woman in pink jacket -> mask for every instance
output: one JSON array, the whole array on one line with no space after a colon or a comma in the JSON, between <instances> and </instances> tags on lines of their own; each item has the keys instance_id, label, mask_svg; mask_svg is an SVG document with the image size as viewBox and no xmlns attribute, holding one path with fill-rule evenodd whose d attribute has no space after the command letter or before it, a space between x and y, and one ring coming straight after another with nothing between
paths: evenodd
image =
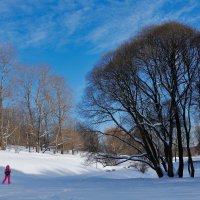
<instances>
[{"instance_id":1,"label":"woman in pink jacket","mask_svg":"<svg viewBox=\"0 0 200 200\"><path fill-rule=\"evenodd\" d=\"M7 165L4 172L5 173L5 177L2 183L3 185L5 183L8 178L8 184L10 184L10 178L11 170L9 165Z\"/></svg>"}]
</instances>

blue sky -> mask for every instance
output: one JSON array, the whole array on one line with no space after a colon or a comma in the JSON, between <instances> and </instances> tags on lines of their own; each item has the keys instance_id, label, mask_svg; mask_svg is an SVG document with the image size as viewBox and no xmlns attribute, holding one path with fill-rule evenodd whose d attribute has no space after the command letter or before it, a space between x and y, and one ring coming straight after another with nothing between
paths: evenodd
<instances>
[{"instance_id":1,"label":"blue sky","mask_svg":"<svg viewBox=\"0 0 200 200\"><path fill-rule=\"evenodd\" d=\"M93 67L103 54L117 47L119 44L133 36L145 26L175 20L182 22L200 29L200 0L0 0L0 41L12 43L17 47L20 61L28 63L46 63L50 65L56 73L58 73L65 77L74 92L74 97L79 100L83 92L85 85L85 76Z\"/></svg>"}]
</instances>

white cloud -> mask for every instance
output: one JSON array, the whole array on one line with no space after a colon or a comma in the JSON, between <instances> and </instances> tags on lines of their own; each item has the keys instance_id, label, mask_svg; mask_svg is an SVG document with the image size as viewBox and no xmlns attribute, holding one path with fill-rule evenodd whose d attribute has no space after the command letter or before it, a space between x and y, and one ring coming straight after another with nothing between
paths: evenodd
<instances>
[{"instance_id":1,"label":"white cloud","mask_svg":"<svg viewBox=\"0 0 200 200\"><path fill-rule=\"evenodd\" d=\"M61 45L65 45L69 43L76 43L81 42L89 44L91 52L101 51L106 51L115 47L120 43L130 37L143 27L150 24L159 23L169 20L179 20L191 24L197 24L200 16L197 11L195 16L191 17L194 13L195 9L200 8L200 3L194 0L182 2L184 1L152 0L135 1L131 0L116 1L108 0L103 2L96 0L42 0L44 1L36 0L6 0L4 1L0 1L0 13L1 17L0 22L1 29L0 30L0 40L5 40L14 42L21 48L25 48L33 46L51 46L55 47ZM169 5L171 9L167 9Z\"/></svg>"},{"instance_id":2,"label":"white cloud","mask_svg":"<svg viewBox=\"0 0 200 200\"><path fill-rule=\"evenodd\" d=\"M71 14L67 13L64 17L63 23L62 25L68 30L68 34L70 35L72 34L79 28L80 24L81 18L84 17L81 11L77 11Z\"/></svg>"},{"instance_id":3,"label":"white cloud","mask_svg":"<svg viewBox=\"0 0 200 200\"><path fill-rule=\"evenodd\" d=\"M122 42L128 39L142 27L148 23L149 19L151 20L156 10L161 9L159 8L163 5L163 1L154 1L158 3L153 2L149 5L146 1L141 1L137 4L132 4L131 1L125 1L128 3L124 3L118 4L114 3L116 7L111 4L111 8L107 8L104 13L108 13L103 22L97 27L90 31L90 33L86 36L86 40L94 43L93 51L95 52L97 51L111 49Z\"/></svg>"}]
</instances>

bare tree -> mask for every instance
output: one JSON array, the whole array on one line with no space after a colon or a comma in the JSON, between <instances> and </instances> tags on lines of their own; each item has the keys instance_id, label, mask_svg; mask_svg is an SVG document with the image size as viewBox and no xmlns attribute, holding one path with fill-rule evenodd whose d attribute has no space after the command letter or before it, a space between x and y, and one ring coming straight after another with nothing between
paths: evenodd
<instances>
[{"instance_id":1,"label":"bare tree","mask_svg":"<svg viewBox=\"0 0 200 200\"><path fill-rule=\"evenodd\" d=\"M63 153L63 143L64 145L63 131L66 127L66 122L70 115L71 103L71 92L69 88L65 82L64 78L59 76L53 75L50 69L47 65L39 65L35 66L27 65L22 65L18 67L18 90L17 88L19 99L18 98L19 104L23 111L26 121L27 145L30 148L33 144L36 148L36 152L40 152L43 148L43 152L55 144L56 148L60 148Z\"/></svg>"},{"instance_id":2,"label":"bare tree","mask_svg":"<svg viewBox=\"0 0 200 200\"><path fill-rule=\"evenodd\" d=\"M18 69L19 79L18 77L19 88L19 92L21 108L23 109L25 118L27 119L27 143L29 150L33 140L35 141L36 152L39 152L48 133L48 127L51 125L47 125L49 117L49 115L53 112L50 103L50 98L49 94L51 89L49 84L50 82L50 73L49 68L45 65L33 66L29 66L25 65L23 66L19 66Z\"/></svg>"},{"instance_id":3,"label":"bare tree","mask_svg":"<svg viewBox=\"0 0 200 200\"><path fill-rule=\"evenodd\" d=\"M15 94L19 97L18 101L20 106L21 107L24 114L24 118L26 119L26 131L25 129L26 135L26 143L29 150L30 152L31 144L31 139L32 141L34 137L35 139L35 120L33 106L32 106L34 91L34 83L36 78L35 73L34 67L33 66L23 65L19 65L17 69L18 75L19 79L18 77L17 84L18 82L17 88L18 94Z\"/></svg>"},{"instance_id":4,"label":"bare tree","mask_svg":"<svg viewBox=\"0 0 200 200\"><path fill-rule=\"evenodd\" d=\"M108 122L114 125L119 129L125 133L128 137L122 138L115 136L122 142L137 150L138 154L134 154L127 156L116 156L105 154L101 154L102 160L106 157L118 159L122 162L129 160L139 161L147 164L156 171L159 177L162 177L166 172L170 177L174 177L173 164L172 148L177 138L178 147L179 161L178 176L183 177L183 138L185 133L186 135L189 162L190 175L194 177L194 170L190 150L190 141L191 123L190 119L191 109L191 104L193 97L191 94L193 83L197 75L197 70L199 66L198 45L197 39L200 33L187 26L175 22L171 22L158 26L150 27L142 31L139 35L112 52L103 57L88 77L89 82L83 104L85 116L90 119L96 124ZM135 129L139 131L140 135L136 135ZM107 133L99 131L106 136ZM131 138L132 142L126 138Z\"/></svg>"},{"instance_id":5,"label":"bare tree","mask_svg":"<svg viewBox=\"0 0 200 200\"><path fill-rule=\"evenodd\" d=\"M59 148L60 149L62 154L64 151L64 142L63 129L66 125L66 121L70 114L70 112L72 105L72 95L69 86L68 86L63 78L59 76L54 76L50 79L52 80L51 85L52 83L52 92L51 90L52 98L51 105L53 109L54 123L56 126L56 137L55 141L56 145L56 152Z\"/></svg>"},{"instance_id":6,"label":"bare tree","mask_svg":"<svg viewBox=\"0 0 200 200\"><path fill-rule=\"evenodd\" d=\"M105 141L106 153L112 154L115 155L127 155L134 154L132 153L138 154L140 150L139 149L140 147L138 146L138 150L132 148L132 146L137 146L131 138L125 133L120 129L118 128L110 128L106 130L105 129L106 138L104 139ZM122 142L120 141L126 141L130 143L128 144L124 143L126 142ZM139 138L139 133L138 131L138 136ZM136 135L137 133L133 133Z\"/></svg>"},{"instance_id":7,"label":"bare tree","mask_svg":"<svg viewBox=\"0 0 200 200\"><path fill-rule=\"evenodd\" d=\"M77 131L81 137L83 142L83 145L82 150L89 153L95 154L101 151L101 149L100 138L99 138L97 133L88 125L81 123L77 123L76 130L77 128Z\"/></svg>"},{"instance_id":8,"label":"bare tree","mask_svg":"<svg viewBox=\"0 0 200 200\"><path fill-rule=\"evenodd\" d=\"M4 99L5 101L6 93L8 92L7 88L8 84L8 75L9 71L13 68L15 59L15 50L13 46L6 44L0 44L0 137L1 137L0 141L1 149L5 149L6 148L4 139L7 138L7 133L4 132L4 128L3 109L4 109L3 105Z\"/></svg>"}]
</instances>

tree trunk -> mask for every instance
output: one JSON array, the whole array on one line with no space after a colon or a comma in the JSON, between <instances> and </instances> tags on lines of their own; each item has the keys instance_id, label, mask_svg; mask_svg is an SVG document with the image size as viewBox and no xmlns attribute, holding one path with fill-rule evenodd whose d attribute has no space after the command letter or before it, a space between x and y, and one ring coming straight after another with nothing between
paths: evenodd
<instances>
[{"instance_id":1,"label":"tree trunk","mask_svg":"<svg viewBox=\"0 0 200 200\"><path fill-rule=\"evenodd\" d=\"M159 178L162 178L164 176L163 171L160 166L159 166L155 168L155 170Z\"/></svg>"},{"instance_id":2,"label":"tree trunk","mask_svg":"<svg viewBox=\"0 0 200 200\"><path fill-rule=\"evenodd\" d=\"M170 144L168 148L168 169L167 173L169 177L174 177L173 164L173 157L172 148L172 144Z\"/></svg>"},{"instance_id":3,"label":"tree trunk","mask_svg":"<svg viewBox=\"0 0 200 200\"><path fill-rule=\"evenodd\" d=\"M188 151L189 149L188 154L188 171L191 177L194 177L195 173L195 171L192 158L191 153L189 148Z\"/></svg>"},{"instance_id":4,"label":"tree trunk","mask_svg":"<svg viewBox=\"0 0 200 200\"><path fill-rule=\"evenodd\" d=\"M189 141L190 137L189 136L189 132L186 133L187 145L188 159L188 171L191 177L194 177L195 171L194 167L191 153L189 145Z\"/></svg>"},{"instance_id":5,"label":"tree trunk","mask_svg":"<svg viewBox=\"0 0 200 200\"><path fill-rule=\"evenodd\" d=\"M181 179L183 176L184 163L183 158L183 154L182 139L182 135L180 121L179 117L178 112L175 112L175 116L177 131L178 148L179 158L179 163L178 174Z\"/></svg>"}]
</instances>

